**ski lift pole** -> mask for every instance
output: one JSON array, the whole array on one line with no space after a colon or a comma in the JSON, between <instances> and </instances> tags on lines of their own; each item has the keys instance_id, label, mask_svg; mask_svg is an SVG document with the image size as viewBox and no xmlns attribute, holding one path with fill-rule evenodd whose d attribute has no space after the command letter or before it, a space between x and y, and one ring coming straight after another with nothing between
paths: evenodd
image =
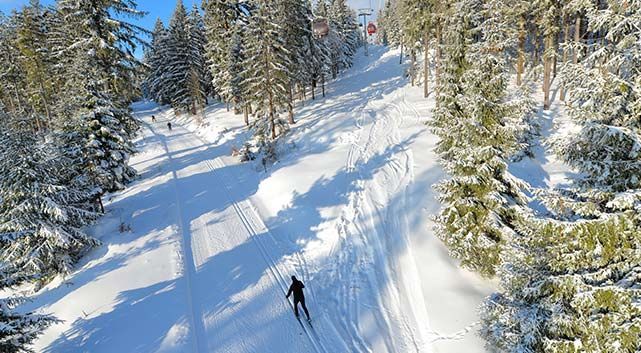
<instances>
[{"instance_id":1,"label":"ski lift pole","mask_svg":"<svg viewBox=\"0 0 641 353\"><path fill-rule=\"evenodd\" d=\"M364 46L365 56L368 56L368 47L367 20L367 16L370 16L372 12L371 5L370 8L367 8L359 9L359 16L363 16L363 30Z\"/></svg>"}]
</instances>

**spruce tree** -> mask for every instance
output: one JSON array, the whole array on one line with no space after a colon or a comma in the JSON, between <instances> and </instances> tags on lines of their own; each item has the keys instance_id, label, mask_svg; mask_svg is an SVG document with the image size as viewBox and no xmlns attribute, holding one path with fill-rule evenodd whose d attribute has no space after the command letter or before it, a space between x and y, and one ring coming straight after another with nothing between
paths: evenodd
<instances>
[{"instance_id":1,"label":"spruce tree","mask_svg":"<svg viewBox=\"0 0 641 353\"><path fill-rule=\"evenodd\" d=\"M487 276L493 276L500 261L500 254L505 244L511 241L515 234L511 228L518 211L517 206L524 204L523 184L507 171L507 159L519 148L514 129L506 122L522 112L519 101L509 101L507 93L508 84L506 58L507 39L502 29L495 5L498 0L488 2L482 13L479 2L463 1L455 8L461 17L451 23L451 43L456 44L448 48L447 55L458 59L448 64L453 66L447 78L453 80L445 86L458 93L451 97L444 97L445 89L440 92L440 98L447 102L439 112L439 124L449 122L449 126L436 124L436 131L442 139L439 146L445 169L452 178L437 185L437 189L443 194L439 198L444 205L443 209L437 219L436 233L448 247L452 255L461 260L462 265ZM465 37L476 32L484 34L479 43L465 44L475 36ZM480 23L480 14L487 17ZM469 18L475 14L478 18Z\"/></svg>"},{"instance_id":2,"label":"spruce tree","mask_svg":"<svg viewBox=\"0 0 641 353\"><path fill-rule=\"evenodd\" d=\"M161 104L169 104L171 96L170 94L171 87L167 80L168 74L167 70L168 64L168 53L169 33L165 28L161 20L157 18L152 36L151 47L148 53L148 59L147 64L149 68L146 80L146 87L148 88L150 98Z\"/></svg>"},{"instance_id":3,"label":"spruce tree","mask_svg":"<svg viewBox=\"0 0 641 353\"><path fill-rule=\"evenodd\" d=\"M34 352L28 347L48 326L59 321L50 315L31 313L25 313L17 311L16 308L28 299L21 297L12 296L0 299L0 352ZM15 269L4 263L0 269L0 289L6 290L13 287L18 283L24 282L27 278L15 273Z\"/></svg>"},{"instance_id":4,"label":"spruce tree","mask_svg":"<svg viewBox=\"0 0 641 353\"><path fill-rule=\"evenodd\" d=\"M211 76L206 62L205 51L206 44L205 31L203 19L197 6L195 4L189 14L188 21L189 47L188 47L190 67L190 72L189 89L192 102L192 114L196 114L197 110L206 106L208 96L211 92Z\"/></svg>"},{"instance_id":5,"label":"spruce tree","mask_svg":"<svg viewBox=\"0 0 641 353\"><path fill-rule=\"evenodd\" d=\"M59 165L56 148L36 135L26 126L25 121L13 117L14 124L8 128L4 127L1 132L1 144L6 147L2 150L0 161L0 245L0 256L3 262L12 264L21 275L40 280L47 280L50 276L69 273L73 265L84 253L99 242L84 233L81 228L97 218L97 214L83 207L89 196L81 190L74 189L64 185L58 172L63 165Z\"/></svg>"},{"instance_id":6,"label":"spruce tree","mask_svg":"<svg viewBox=\"0 0 641 353\"><path fill-rule=\"evenodd\" d=\"M574 44L576 49L589 54L578 63L569 62L562 68L561 77L562 83L568 90L568 112L571 119L578 125L579 129L555 140L555 151L562 160L582 173L584 177L578 182L581 186L598 188L604 190L614 192L641 188L641 120L641 73L638 68L641 67L641 29L638 24L641 19L641 5L637 2L628 2L608 1L607 9L592 7L587 14L590 32L602 36L605 40L583 44L579 43Z\"/></svg>"},{"instance_id":7,"label":"spruce tree","mask_svg":"<svg viewBox=\"0 0 641 353\"><path fill-rule=\"evenodd\" d=\"M289 78L292 74L288 70L291 66L290 58L282 34L282 24L278 23L278 7L275 0L256 0L253 4L254 11L249 19L245 65L246 69L245 74L247 78L247 95L252 103L257 107L256 115L260 118L257 122L257 133L261 136L273 140L287 128L287 124L279 118L279 112L286 107L289 100L289 94L287 88L289 84Z\"/></svg>"},{"instance_id":8,"label":"spruce tree","mask_svg":"<svg viewBox=\"0 0 641 353\"><path fill-rule=\"evenodd\" d=\"M205 34L206 38L206 56L212 80L212 86L223 102L230 103L239 111L243 104L239 94L240 88L239 84L240 77L237 70L237 60L242 59L241 54L243 43L242 38L245 30L242 15L246 10L240 10L244 7L236 0L207 0L203 2Z\"/></svg>"}]
</instances>

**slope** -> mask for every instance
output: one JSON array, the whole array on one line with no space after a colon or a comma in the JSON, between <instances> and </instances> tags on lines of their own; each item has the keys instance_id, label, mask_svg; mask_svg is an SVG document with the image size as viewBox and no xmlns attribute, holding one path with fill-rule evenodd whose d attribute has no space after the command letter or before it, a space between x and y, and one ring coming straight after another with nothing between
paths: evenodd
<instances>
[{"instance_id":1,"label":"slope","mask_svg":"<svg viewBox=\"0 0 641 353\"><path fill-rule=\"evenodd\" d=\"M228 156L232 146L241 146L247 136L241 119L218 105L210 106L203 118L175 117L173 111L142 102L133 107L146 126L138 142L140 152L132 161L142 176L139 181L107 202L108 215L92 230L105 244L88 256L65 283L55 282L40 292L26 308L51 312L66 321L49 329L35 347L37 351L56 352L482 352L482 341L474 333L477 306L493 285L459 268L432 233L430 217L440 208L431 185L444 177L432 150L436 139L423 124L429 117L432 101L423 99L418 88L408 87L395 52L373 47L369 58L359 56L354 68L332 84L326 98L307 102L298 111L299 121L286 139L288 147L279 162L264 171L259 162L243 164ZM284 296L290 274L303 279L315 328L297 323ZM165 126L167 120L175 126L171 132ZM151 124L151 114L159 120Z\"/></svg>"}]
</instances>

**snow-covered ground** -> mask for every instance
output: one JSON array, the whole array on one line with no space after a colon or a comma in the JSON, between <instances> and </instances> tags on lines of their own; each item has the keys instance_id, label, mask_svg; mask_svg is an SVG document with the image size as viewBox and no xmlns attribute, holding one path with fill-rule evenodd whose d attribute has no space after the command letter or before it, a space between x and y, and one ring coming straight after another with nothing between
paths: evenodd
<instances>
[{"instance_id":1,"label":"snow-covered ground","mask_svg":"<svg viewBox=\"0 0 641 353\"><path fill-rule=\"evenodd\" d=\"M133 107L145 125L137 143L141 152L131 160L141 179L107 202L108 213L92 231L105 244L91 253L65 283L54 282L35 296L28 308L52 313L65 321L47 330L34 349L44 352L399 352L484 352L483 341L477 336L478 306L496 285L460 268L433 233L431 218L440 208L432 186L444 177L433 150L436 139L424 124L430 117L433 100L422 98L422 88L409 86L401 74L397 52L373 47L368 58L359 54L354 68L328 86L327 97L308 101L296 111L298 121L287 138L289 148L278 163L264 171L258 162L242 164L229 154L233 147L240 147L248 135L239 117L217 104L208 108L204 118L175 117L172 111L143 101ZM285 297L291 274L304 281L308 304L313 320L313 328L296 320ZM511 168L517 175L542 179L563 180L565 171L549 174L558 164L546 161L526 161ZM120 224L131 226L131 231L119 232ZM174 127L170 132L165 125L170 120ZM537 155L544 159L548 156L542 149ZM151 123L152 113L159 121Z\"/></svg>"}]
</instances>

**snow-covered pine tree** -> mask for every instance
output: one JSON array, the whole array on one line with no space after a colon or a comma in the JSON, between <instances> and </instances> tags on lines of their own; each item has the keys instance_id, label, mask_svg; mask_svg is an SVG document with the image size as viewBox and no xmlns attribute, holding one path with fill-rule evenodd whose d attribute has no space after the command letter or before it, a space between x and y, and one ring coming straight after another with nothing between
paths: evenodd
<instances>
[{"instance_id":1,"label":"snow-covered pine tree","mask_svg":"<svg viewBox=\"0 0 641 353\"><path fill-rule=\"evenodd\" d=\"M49 22L46 18L52 15L50 9L43 8L38 0L30 0L29 5L24 7L21 11L15 14L18 25L15 42L20 54L19 59L20 65L24 73L26 99L37 128L41 130L45 129L50 123L52 116L51 108L53 96L53 86L51 49L46 37Z\"/></svg>"},{"instance_id":2,"label":"snow-covered pine tree","mask_svg":"<svg viewBox=\"0 0 641 353\"><path fill-rule=\"evenodd\" d=\"M15 43L17 39L17 32L18 24L15 16L7 17L0 15L0 97L7 111L24 114L28 111L28 104L25 99L26 93L26 88L24 84L24 73L19 64L19 60L20 54ZM33 129L38 129L35 125Z\"/></svg>"},{"instance_id":3,"label":"snow-covered pine tree","mask_svg":"<svg viewBox=\"0 0 641 353\"><path fill-rule=\"evenodd\" d=\"M234 106L234 108L237 112L242 109L246 125L249 125L249 120L250 104L246 95L246 81L244 65L245 55L244 50L246 34L242 22L238 21L233 26L233 30L231 33L231 39L228 56L226 63L228 65L225 71L227 75L227 79L223 83L219 90Z\"/></svg>"},{"instance_id":4,"label":"snow-covered pine tree","mask_svg":"<svg viewBox=\"0 0 641 353\"><path fill-rule=\"evenodd\" d=\"M190 43L187 12L183 4L182 0L178 0L177 4L169 24L169 38L167 48L167 79L166 83L170 87L170 99L172 107L181 112L187 112L192 106L194 99L191 95L190 88L191 63L189 50Z\"/></svg>"},{"instance_id":5,"label":"snow-covered pine tree","mask_svg":"<svg viewBox=\"0 0 641 353\"><path fill-rule=\"evenodd\" d=\"M530 219L520 230L521 236L516 238L509 251L503 251L504 266L499 270L502 291L488 298L482 309L482 335L493 350L499 352L636 352L641 350L641 310L637 304L641 298L639 283L641 279L641 223L639 217L641 206L641 198L631 199L621 195L629 203L636 204L636 210L604 215L594 219L575 219L571 221L556 221L548 219Z\"/></svg>"},{"instance_id":6,"label":"snow-covered pine tree","mask_svg":"<svg viewBox=\"0 0 641 353\"><path fill-rule=\"evenodd\" d=\"M236 110L240 111L242 103L238 96L238 86L234 84L240 80L236 70L237 63L233 60L240 60L243 32L243 24L241 6L237 0L205 0L203 2L206 43L206 56L211 75L213 88L223 102L233 104ZM236 48L232 48L232 43L236 44ZM236 37L234 42L229 39ZM233 73L229 70L236 71Z\"/></svg>"},{"instance_id":7,"label":"snow-covered pine tree","mask_svg":"<svg viewBox=\"0 0 641 353\"><path fill-rule=\"evenodd\" d=\"M450 84L459 92L453 97L448 109L457 108L441 118L452 118L449 129L437 129L440 135L448 133L449 144L443 153L444 168L452 178L436 186L441 193L439 198L444 206L437 219L436 234L447 245L452 255L461 260L462 265L486 276L493 276L500 261L500 253L505 243L510 241L513 236L512 223L517 214L517 206L526 202L522 189L525 185L507 171L507 160L518 148L515 131L506 121L522 111L516 102L509 102L507 93L508 83L506 57L506 48L510 45L502 27L498 4L501 0L489 0L483 9L478 1L462 1L454 7L459 13L460 19L453 22L454 27L448 30L455 33L451 43L459 45L450 47L452 57L465 53L465 58L459 57L461 67L452 71L450 78L459 80ZM465 49L466 35L481 33L481 40ZM480 26L476 27L482 17Z\"/></svg>"},{"instance_id":8,"label":"snow-covered pine tree","mask_svg":"<svg viewBox=\"0 0 641 353\"><path fill-rule=\"evenodd\" d=\"M561 73L562 84L568 89L568 115L579 126L578 130L556 138L553 145L556 153L564 162L579 170L584 177L578 182L582 186L596 188L612 192L641 188L641 92L641 26L641 4L637 1L607 1L607 8L592 7L587 11L588 31L605 39L586 43L573 43L575 50L589 54L581 59L578 63L569 62L563 66Z\"/></svg>"},{"instance_id":9,"label":"snow-covered pine tree","mask_svg":"<svg viewBox=\"0 0 641 353\"><path fill-rule=\"evenodd\" d=\"M168 58L167 48L169 41L169 33L165 28L163 22L157 18L152 36L151 47L148 53L148 62L146 63L149 67L148 74L146 80L146 87L148 88L150 98L161 104L170 104L170 85L167 81L168 72L167 71L169 56Z\"/></svg>"},{"instance_id":10,"label":"snow-covered pine tree","mask_svg":"<svg viewBox=\"0 0 641 353\"><path fill-rule=\"evenodd\" d=\"M67 70L66 74L68 79L78 75L81 82L68 82L73 86L77 85L86 90L84 83L91 82L92 89L97 88L116 100L114 104L123 109L127 108L130 102L127 98L132 96L125 91L135 89L132 80L135 76L132 72L137 69L139 62L134 56L134 52L138 44L142 42L138 35L147 31L143 28L125 21L122 19L128 17L139 18L146 14L136 9L136 2L132 0L104 0L99 2L86 0L58 0L57 5L58 15L63 18L61 28L55 29L64 40L61 44L60 52L55 54L68 59L64 64ZM129 131L137 129L137 123L129 114L123 122ZM78 67L77 63L82 60L90 62L87 66L93 68L90 76L86 71L79 75L76 71L84 69L85 65Z\"/></svg>"},{"instance_id":11,"label":"snow-covered pine tree","mask_svg":"<svg viewBox=\"0 0 641 353\"><path fill-rule=\"evenodd\" d=\"M279 17L277 12L278 8L275 0L253 0L253 11L249 19L246 50L244 63L247 88L247 96L252 104L256 106L256 114L259 119L256 123L258 136L273 140L287 128L287 123L279 118L279 112L285 108L289 100L289 94L287 88L292 74L287 70L291 66L289 52L285 46L284 39L282 35L282 24L276 21Z\"/></svg>"},{"instance_id":12,"label":"snow-covered pine tree","mask_svg":"<svg viewBox=\"0 0 641 353\"><path fill-rule=\"evenodd\" d=\"M463 94L460 81L463 74L470 66L467 55L471 43L473 23L469 13L465 13L466 9L462 7L462 0L449 7L444 18L448 19L443 23L441 79L437 81L436 107L433 118L429 123L433 131L439 138L436 147L436 151L444 164L457 157L452 154L452 149L455 144L461 142L450 132L458 130L456 126L461 119L462 111L458 97Z\"/></svg>"},{"instance_id":13,"label":"snow-covered pine tree","mask_svg":"<svg viewBox=\"0 0 641 353\"><path fill-rule=\"evenodd\" d=\"M282 29L282 38L289 57L287 71L289 74L289 83L287 87L289 97L287 105L288 115L288 124L295 124L293 109L294 102L294 91L297 86L304 89L311 80L311 52L312 48L311 37L311 12L307 6L307 1L303 0L280 0L275 3L278 8L277 12L279 15L278 21Z\"/></svg>"},{"instance_id":14,"label":"snow-covered pine tree","mask_svg":"<svg viewBox=\"0 0 641 353\"><path fill-rule=\"evenodd\" d=\"M423 66L419 69L417 60L412 61L412 67L409 68L409 72L412 77L412 84L416 79L420 70L424 71L422 76L424 91L424 97L427 97L429 93L429 56L430 42L433 36L435 20L432 18L435 9L435 5L432 1L422 0L402 0L400 4L401 8L401 14L400 19L402 27L403 39L406 48L414 52L423 51Z\"/></svg>"},{"instance_id":15,"label":"snow-covered pine tree","mask_svg":"<svg viewBox=\"0 0 641 353\"><path fill-rule=\"evenodd\" d=\"M336 53L334 54L336 71L339 72L351 67L353 63L353 56L360 43L360 35L356 18L354 11L347 5L346 0L333 0L328 10L328 18L330 26L335 32L338 37L338 41L339 45L335 47Z\"/></svg>"},{"instance_id":16,"label":"snow-covered pine tree","mask_svg":"<svg viewBox=\"0 0 641 353\"><path fill-rule=\"evenodd\" d=\"M558 34L560 31L560 18L563 1L557 0L534 0L532 3L532 10L534 11L535 21L539 28L539 32L543 38L543 82L542 89L544 93L544 109L550 109L551 103L551 86L554 72L553 67L557 59L557 52Z\"/></svg>"},{"instance_id":17,"label":"snow-covered pine tree","mask_svg":"<svg viewBox=\"0 0 641 353\"><path fill-rule=\"evenodd\" d=\"M99 242L84 233L81 228L97 218L97 214L83 207L90 196L83 191L71 188L61 183L60 168L57 149L37 135L28 127L29 121L15 117L6 119L0 132L0 144L4 147L0 153L0 258L2 262L12 265L21 275L44 281L57 274L68 274L79 257Z\"/></svg>"},{"instance_id":18,"label":"snow-covered pine tree","mask_svg":"<svg viewBox=\"0 0 641 353\"><path fill-rule=\"evenodd\" d=\"M59 321L53 317L45 314L27 313L18 312L15 308L27 300L26 298L13 296L0 299L0 352L18 352L33 353L29 346L48 326ZM16 271L9 265L3 263L0 267L0 289L5 289L10 288L19 283L26 281L28 279L14 272Z\"/></svg>"},{"instance_id":19,"label":"snow-covered pine tree","mask_svg":"<svg viewBox=\"0 0 641 353\"><path fill-rule=\"evenodd\" d=\"M575 63L566 63L562 71L563 82L569 86L569 114L581 129L554 140L556 151L563 159L581 172L576 188L541 196L552 217L529 219L520 227L521 234L511 251L505 251L505 264L500 272L502 291L488 300L483 310L484 334L490 346L506 352L538 351L555 352L636 352L641 350L641 311L637 304L641 299L640 283L641 265L641 195L638 182L639 150L639 70L639 57L641 32L636 24L640 23L641 3L609 1L587 10L590 36L597 37L599 32L607 40L574 45L590 54Z\"/></svg>"},{"instance_id":20,"label":"snow-covered pine tree","mask_svg":"<svg viewBox=\"0 0 641 353\"><path fill-rule=\"evenodd\" d=\"M204 23L198 7L194 5L188 17L189 51L190 66L191 66L189 85L190 96L192 97L192 114L196 114L197 110L206 106L208 96L211 92L211 76L206 62L205 51L206 43Z\"/></svg>"},{"instance_id":21,"label":"snow-covered pine tree","mask_svg":"<svg viewBox=\"0 0 641 353\"><path fill-rule=\"evenodd\" d=\"M128 133L121 123L129 113L127 110L115 106L112 99L101 93L96 89L87 98L92 110L80 111L74 119L77 128L86 138L83 150L84 154L84 160L87 164L84 167L88 177L93 183L101 188L102 192L111 192L124 189L125 185L134 179L136 171L128 164L130 156L135 150Z\"/></svg>"},{"instance_id":22,"label":"snow-covered pine tree","mask_svg":"<svg viewBox=\"0 0 641 353\"><path fill-rule=\"evenodd\" d=\"M384 9L381 10L382 14L381 18L378 20L379 30L379 34L383 39L383 44L386 45L388 44L395 47L400 45L402 38L401 28L400 24L399 7L400 4L398 0L386 0Z\"/></svg>"}]
</instances>

